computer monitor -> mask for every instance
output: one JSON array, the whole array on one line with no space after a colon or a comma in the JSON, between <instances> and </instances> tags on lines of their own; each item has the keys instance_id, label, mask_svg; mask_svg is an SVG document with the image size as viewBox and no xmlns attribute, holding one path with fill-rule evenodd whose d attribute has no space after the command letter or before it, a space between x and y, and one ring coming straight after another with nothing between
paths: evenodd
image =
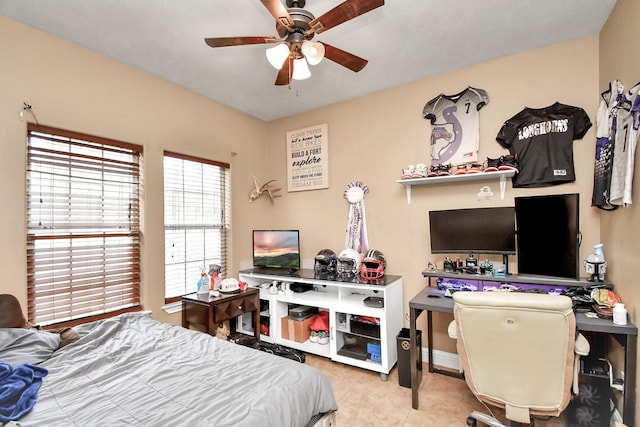
<instances>
[{"instance_id":1,"label":"computer monitor","mask_svg":"<svg viewBox=\"0 0 640 427\"><path fill-rule=\"evenodd\" d=\"M482 254L498 254L507 255L516 253L515 230L515 213L513 207L489 207L485 208L460 209L429 211L429 219L431 250L432 254L446 254L450 253L463 254L477 253Z\"/></svg>"},{"instance_id":2,"label":"computer monitor","mask_svg":"<svg viewBox=\"0 0 640 427\"><path fill-rule=\"evenodd\" d=\"M579 280L579 194L563 194L523 197L515 197L515 204L517 231L517 246L518 274L531 274L575 279Z\"/></svg>"}]
</instances>

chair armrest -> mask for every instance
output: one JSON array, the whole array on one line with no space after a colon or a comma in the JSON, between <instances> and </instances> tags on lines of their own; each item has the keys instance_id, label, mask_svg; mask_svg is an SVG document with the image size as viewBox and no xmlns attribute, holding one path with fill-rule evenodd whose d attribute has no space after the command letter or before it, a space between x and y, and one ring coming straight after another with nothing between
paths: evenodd
<instances>
[{"instance_id":1,"label":"chair armrest","mask_svg":"<svg viewBox=\"0 0 640 427\"><path fill-rule=\"evenodd\" d=\"M451 321L448 327L448 333L449 337L453 339L457 339L457 332L455 320L454 320L452 321Z\"/></svg>"},{"instance_id":2,"label":"chair armrest","mask_svg":"<svg viewBox=\"0 0 640 427\"><path fill-rule=\"evenodd\" d=\"M580 366L580 357L588 355L590 351L590 345L586 338L582 334L578 333L575 341L574 348L574 352L576 356L574 360L573 385L573 391L574 395L578 395L579 391L579 383L578 385Z\"/></svg>"},{"instance_id":3,"label":"chair armrest","mask_svg":"<svg viewBox=\"0 0 640 427\"><path fill-rule=\"evenodd\" d=\"M582 335L582 334L578 333L574 346L574 353L580 356L585 356L589 354L590 350L590 345L586 338Z\"/></svg>"}]
</instances>

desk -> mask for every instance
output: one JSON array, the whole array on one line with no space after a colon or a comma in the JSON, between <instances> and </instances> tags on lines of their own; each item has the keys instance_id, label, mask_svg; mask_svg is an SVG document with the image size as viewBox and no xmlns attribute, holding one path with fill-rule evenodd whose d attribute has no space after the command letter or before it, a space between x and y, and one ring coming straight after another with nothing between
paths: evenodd
<instances>
[{"instance_id":1,"label":"desk","mask_svg":"<svg viewBox=\"0 0 640 427\"><path fill-rule=\"evenodd\" d=\"M259 289L250 288L245 291L233 294L227 294L221 293L215 297L208 294L199 295L194 293L182 297L182 326L188 329L192 323L204 328L207 333L211 335L215 335L218 324L226 320L233 319L245 313L253 312L252 316L255 340L260 340L260 308ZM235 332L235 322L230 322L230 326L231 332Z\"/></svg>"},{"instance_id":2,"label":"desk","mask_svg":"<svg viewBox=\"0 0 640 427\"><path fill-rule=\"evenodd\" d=\"M636 367L637 351L637 340L638 330L636 326L630 323L625 326L613 325L612 320L596 318L594 319L586 317L583 313L576 313L576 326L578 330L612 335L625 349L625 362L624 402L623 418L626 425L634 426L635 408ZM417 318L423 311L427 311L428 360L429 372L441 373L462 378L459 374L435 368L433 364L433 338L432 313L437 312L453 314L453 298L444 297L444 292L434 287L426 287L409 302L410 314L410 342L416 342L417 331L416 326ZM418 366L418 353L422 350L417 346L413 346L410 351L411 371L412 408L418 409L418 392L422 375L422 366Z\"/></svg>"}]
</instances>

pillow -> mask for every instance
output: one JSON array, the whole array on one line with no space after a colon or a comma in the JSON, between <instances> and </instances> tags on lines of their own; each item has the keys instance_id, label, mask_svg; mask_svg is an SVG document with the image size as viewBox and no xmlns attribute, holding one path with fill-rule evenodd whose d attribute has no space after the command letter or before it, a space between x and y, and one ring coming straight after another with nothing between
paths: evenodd
<instances>
[{"instance_id":1,"label":"pillow","mask_svg":"<svg viewBox=\"0 0 640 427\"><path fill-rule=\"evenodd\" d=\"M8 294L0 294L0 328L23 328L28 326L28 324L21 309L19 301L14 295Z\"/></svg>"},{"instance_id":2,"label":"pillow","mask_svg":"<svg viewBox=\"0 0 640 427\"><path fill-rule=\"evenodd\" d=\"M38 364L49 359L53 353L58 349L61 340L60 335L44 331L40 331L20 328L0 328L0 359L6 363L16 366L24 363L33 364Z\"/></svg>"},{"instance_id":3,"label":"pillow","mask_svg":"<svg viewBox=\"0 0 640 427\"><path fill-rule=\"evenodd\" d=\"M23 314L19 301L15 296L8 294L0 294L0 328L27 328L29 325ZM48 332L60 334L59 345L58 349L78 340L80 337L78 333L72 328L63 328L51 330Z\"/></svg>"}]
</instances>

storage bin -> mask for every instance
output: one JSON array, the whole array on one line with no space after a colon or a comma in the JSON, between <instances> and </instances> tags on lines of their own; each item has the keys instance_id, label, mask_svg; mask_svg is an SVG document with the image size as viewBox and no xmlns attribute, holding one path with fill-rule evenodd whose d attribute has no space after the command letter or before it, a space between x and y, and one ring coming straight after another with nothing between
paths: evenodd
<instances>
[{"instance_id":1,"label":"storage bin","mask_svg":"<svg viewBox=\"0 0 640 427\"><path fill-rule=\"evenodd\" d=\"M315 315L306 319L299 321L290 318L288 315L281 318L281 337L284 339L290 340L302 343L308 340L310 336L310 332L309 326L315 317Z\"/></svg>"},{"instance_id":2,"label":"storage bin","mask_svg":"<svg viewBox=\"0 0 640 427\"><path fill-rule=\"evenodd\" d=\"M351 317L350 322L350 329L351 333L370 337L375 338L380 338L380 325L362 322L359 321Z\"/></svg>"},{"instance_id":3,"label":"storage bin","mask_svg":"<svg viewBox=\"0 0 640 427\"><path fill-rule=\"evenodd\" d=\"M369 359L374 362L381 363L381 347L379 342L369 342L367 345L367 351L369 355Z\"/></svg>"},{"instance_id":4,"label":"storage bin","mask_svg":"<svg viewBox=\"0 0 640 427\"><path fill-rule=\"evenodd\" d=\"M337 354L343 356L353 358L359 360L366 360L368 356L367 346L368 340L360 336L347 333L343 333L339 332L337 336L342 336L342 340L338 337L338 343L344 340L344 344L338 349Z\"/></svg>"}]
</instances>

